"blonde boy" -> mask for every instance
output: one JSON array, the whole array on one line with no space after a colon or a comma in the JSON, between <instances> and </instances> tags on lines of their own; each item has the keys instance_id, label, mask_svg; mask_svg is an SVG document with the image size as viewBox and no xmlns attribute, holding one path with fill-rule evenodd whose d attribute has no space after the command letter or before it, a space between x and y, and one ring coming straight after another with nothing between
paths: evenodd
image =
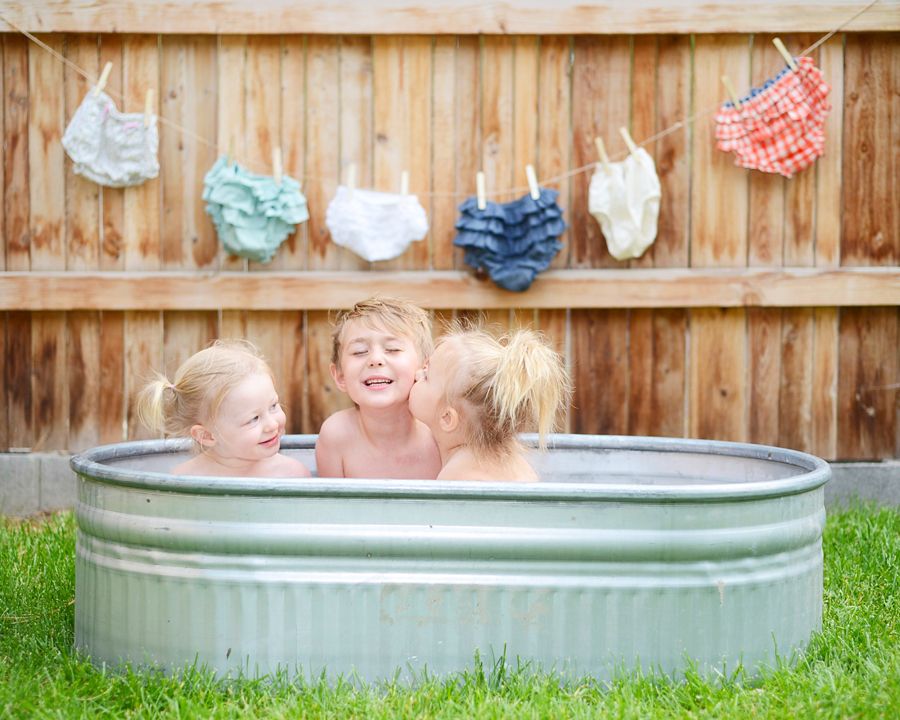
<instances>
[{"instance_id":1,"label":"blonde boy","mask_svg":"<svg viewBox=\"0 0 900 720\"><path fill-rule=\"evenodd\" d=\"M348 395L355 406L332 414L322 425L316 445L316 460L319 477L435 479L441 468L440 453L430 430L410 413L408 401L417 370L422 367L433 346L430 319L425 311L409 302L390 298L371 298L338 315L333 334L333 352L330 370L337 387Z\"/></svg>"}]
</instances>

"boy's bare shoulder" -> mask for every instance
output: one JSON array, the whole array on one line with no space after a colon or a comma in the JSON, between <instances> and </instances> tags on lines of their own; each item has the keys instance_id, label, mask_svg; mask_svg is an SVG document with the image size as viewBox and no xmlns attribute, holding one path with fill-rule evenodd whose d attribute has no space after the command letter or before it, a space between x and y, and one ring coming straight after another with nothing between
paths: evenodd
<instances>
[{"instance_id":1,"label":"boy's bare shoulder","mask_svg":"<svg viewBox=\"0 0 900 720\"><path fill-rule=\"evenodd\" d=\"M345 439L353 438L359 434L359 427L357 415L359 411L355 408L347 408L336 412L329 416L323 423L319 432L319 440L323 438L328 441L341 441Z\"/></svg>"}]
</instances>

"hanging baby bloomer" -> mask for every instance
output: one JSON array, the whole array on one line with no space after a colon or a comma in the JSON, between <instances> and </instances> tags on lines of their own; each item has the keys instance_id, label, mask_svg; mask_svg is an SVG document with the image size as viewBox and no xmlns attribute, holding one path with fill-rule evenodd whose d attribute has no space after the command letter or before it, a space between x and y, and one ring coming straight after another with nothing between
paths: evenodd
<instances>
[{"instance_id":1,"label":"hanging baby bloomer","mask_svg":"<svg viewBox=\"0 0 900 720\"><path fill-rule=\"evenodd\" d=\"M426 214L415 195L387 193L369 190L352 189L341 184L326 211L326 223L334 243L350 250L368 261L373 262L393 259L405 252L411 242L421 240L428 233L428 223Z\"/></svg>"},{"instance_id":2,"label":"hanging baby bloomer","mask_svg":"<svg viewBox=\"0 0 900 720\"><path fill-rule=\"evenodd\" d=\"M222 244L229 253L260 262L270 261L281 243L294 231L295 225L309 218L306 200L301 193L298 181L285 175L278 184L273 177L260 175L248 171L236 163L230 164L224 156L219 158L204 178L203 200L207 201L206 212L211 216Z\"/></svg>"},{"instance_id":3,"label":"hanging baby bloomer","mask_svg":"<svg viewBox=\"0 0 900 720\"><path fill-rule=\"evenodd\" d=\"M123 113L118 111L113 101L107 94L92 89L84 98L66 129L62 139L63 147L74 163L74 172L103 186L114 187L136 186L158 175L159 165L157 156L159 140L156 115L146 115L142 113Z\"/></svg>"},{"instance_id":4,"label":"hanging baby bloomer","mask_svg":"<svg viewBox=\"0 0 900 720\"><path fill-rule=\"evenodd\" d=\"M538 273L546 269L562 246L558 238L566 228L561 209L556 203L557 191L541 187L537 200L528 194L517 200L506 203L486 202L484 211L479 209L477 199L473 197L466 200L459 208L461 215L456 224L458 232L454 245L465 249L465 262L474 269L486 271L497 285L508 290L520 292L528 289Z\"/></svg>"},{"instance_id":5,"label":"hanging baby bloomer","mask_svg":"<svg viewBox=\"0 0 900 720\"><path fill-rule=\"evenodd\" d=\"M779 173L788 178L812 164L824 151L824 121L831 108L827 98L830 88L810 57L795 58L797 69L786 68L759 88L754 88L746 98L740 99L740 107L729 101L724 103L715 116L717 149L734 152L736 165L771 173Z\"/></svg>"},{"instance_id":6,"label":"hanging baby bloomer","mask_svg":"<svg viewBox=\"0 0 900 720\"><path fill-rule=\"evenodd\" d=\"M622 162L605 162L598 166L592 177L589 189L589 211L601 226L610 254L619 261L640 257L656 237L661 194L660 184L652 158L644 149L638 147Z\"/></svg>"}]
</instances>

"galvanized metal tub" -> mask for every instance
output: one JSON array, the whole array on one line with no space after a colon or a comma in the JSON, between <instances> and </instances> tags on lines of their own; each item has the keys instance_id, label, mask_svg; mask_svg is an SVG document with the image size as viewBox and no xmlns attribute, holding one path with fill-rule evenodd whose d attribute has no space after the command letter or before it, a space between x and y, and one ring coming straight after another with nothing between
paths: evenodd
<instances>
[{"instance_id":1,"label":"galvanized metal tub","mask_svg":"<svg viewBox=\"0 0 900 720\"><path fill-rule=\"evenodd\" d=\"M523 484L328 479L284 480L178 477L166 473L188 451L184 441L140 441L97 448L71 459L78 476L75 645L96 664L151 663L173 672L194 661L221 674L250 673L356 674L367 681L427 671L443 674L471 667L476 650L488 661L503 654L540 670L608 679L620 668L659 671L677 677L691 660L703 671L733 670L741 661L750 672L805 647L822 622L823 487L831 475L827 463L804 453L756 445L654 438L557 435L548 454L536 457L543 482ZM314 436L288 436L282 446L314 468Z\"/></svg>"}]
</instances>

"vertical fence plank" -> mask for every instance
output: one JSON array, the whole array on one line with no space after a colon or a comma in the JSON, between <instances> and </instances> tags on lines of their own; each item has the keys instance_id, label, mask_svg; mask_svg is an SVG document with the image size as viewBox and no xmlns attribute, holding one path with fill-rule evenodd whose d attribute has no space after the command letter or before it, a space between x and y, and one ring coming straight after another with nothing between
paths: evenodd
<instances>
[{"instance_id":1,"label":"vertical fence plank","mask_svg":"<svg viewBox=\"0 0 900 720\"><path fill-rule=\"evenodd\" d=\"M72 161L67 156L64 161L65 173L65 224L66 268L72 270L97 269L99 262L100 246L100 185L75 173ZM95 78L99 75L99 50L97 35L79 35L69 34L66 39L66 58ZM64 66L64 124L67 126L91 86L90 82L69 66Z\"/></svg>"},{"instance_id":2,"label":"vertical fence plank","mask_svg":"<svg viewBox=\"0 0 900 720\"><path fill-rule=\"evenodd\" d=\"M232 154L233 160L252 171L255 167L248 156L246 143L247 125L246 111L247 103L246 91L247 75L247 35L220 35L218 39L217 56L217 106L216 110L217 128L217 156ZM234 271L246 269L247 261L241 257L228 254L217 238L219 256L218 263L221 270Z\"/></svg>"},{"instance_id":3,"label":"vertical fence plank","mask_svg":"<svg viewBox=\"0 0 900 720\"><path fill-rule=\"evenodd\" d=\"M688 265L689 231L691 195L689 140L692 126L682 121L693 113L691 102L691 51L690 36L660 36L658 46L656 133L675 128L656 142L655 155L661 188L661 199L657 238L652 248L654 267L684 267Z\"/></svg>"},{"instance_id":4,"label":"vertical fence plank","mask_svg":"<svg viewBox=\"0 0 900 720\"><path fill-rule=\"evenodd\" d=\"M826 459L833 459L837 457L837 381L838 359L838 321L839 313L837 308L814 308L813 375L812 379L811 416L811 452Z\"/></svg>"},{"instance_id":5,"label":"vertical fence plank","mask_svg":"<svg viewBox=\"0 0 900 720\"><path fill-rule=\"evenodd\" d=\"M152 438L154 434L141 424L136 415L136 395L154 377L154 373L161 372L164 367L164 339L162 319L162 313L158 311L127 311L125 315L124 337L125 341L124 369L127 430L127 438L131 440Z\"/></svg>"},{"instance_id":6,"label":"vertical fence plank","mask_svg":"<svg viewBox=\"0 0 900 720\"><path fill-rule=\"evenodd\" d=\"M572 373L572 360L569 346L568 313L564 310L537 312L537 327L546 336L555 350L560 354L571 377ZM557 418L558 432L571 432L572 408L570 404L560 409Z\"/></svg>"},{"instance_id":7,"label":"vertical fence plank","mask_svg":"<svg viewBox=\"0 0 900 720\"><path fill-rule=\"evenodd\" d=\"M340 46L340 79L339 90L340 124L340 167L346 167L355 162L357 182L361 187L372 187L374 174L373 121L373 54L371 36L334 39ZM338 252L335 257L340 264L334 266L343 269L364 270L371 265L356 253L333 246ZM397 188L378 188L397 192Z\"/></svg>"},{"instance_id":8,"label":"vertical fence plank","mask_svg":"<svg viewBox=\"0 0 900 720\"><path fill-rule=\"evenodd\" d=\"M841 309L839 344L838 419L838 437L837 458L842 459L875 459L891 457L895 449L896 408L898 361L898 313L895 307Z\"/></svg>"},{"instance_id":9,"label":"vertical fence plank","mask_svg":"<svg viewBox=\"0 0 900 720\"><path fill-rule=\"evenodd\" d=\"M301 185L301 192L305 194L308 190L305 162L306 156L305 138L306 74L306 39L301 35L285 35L282 42L281 69L281 121L282 135L281 139L284 173L298 180ZM295 231L286 239L279 252L279 263L281 268L287 270L306 270L307 256L307 240L308 222L297 224Z\"/></svg>"},{"instance_id":10,"label":"vertical fence plank","mask_svg":"<svg viewBox=\"0 0 900 720\"><path fill-rule=\"evenodd\" d=\"M99 405L99 443L119 442L127 438L126 425L125 333L124 312L102 311L100 319L99 383L100 392Z\"/></svg>"},{"instance_id":11,"label":"vertical fence plank","mask_svg":"<svg viewBox=\"0 0 900 720\"><path fill-rule=\"evenodd\" d=\"M332 413L351 405L345 394L338 390L332 381L329 369L332 345L331 334L332 329L328 312L311 311L306 314L308 318L307 335L307 354L306 363L308 371L309 384L308 402L304 418L304 429L309 432L318 433L322 423Z\"/></svg>"},{"instance_id":12,"label":"vertical fence plank","mask_svg":"<svg viewBox=\"0 0 900 720\"><path fill-rule=\"evenodd\" d=\"M627 433L634 435L651 435L650 426L652 422L653 354L653 315L651 310L639 309L630 311L628 318L627 368L628 366Z\"/></svg>"},{"instance_id":13,"label":"vertical fence plank","mask_svg":"<svg viewBox=\"0 0 900 720\"><path fill-rule=\"evenodd\" d=\"M691 265L695 267L737 267L747 264L748 184L748 170L736 167L732 156L715 149L714 124L711 117L705 115L694 125L691 211ZM717 36L696 36L694 70L695 75L693 104L696 113L715 109L722 99L720 75L727 74L738 88L749 85L750 57L746 36L721 35Z\"/></svg>"},{"instance_id":14,"label":"vertical fence plank","mask_svg":"<svg viewBox=\"0 0 900 720\"><path fill-rule=\"evenodd\" d=\"M603 434L623 434L627 432L629 391L627 364L628 358L627 339L628 311L618 310L573 310L571 314L572 322L572 351L573 377L575 386L573 430L578 433Z\"/></svg>"},{"instance_id":15,"label":"vertical fence plank","mask_svg":"<svg viewBox=\"0 0 900 720\"><path fill-rule=\"evenodd\" d=\"M3 39L4 65L4 181L3 190L6 248L6 269L12 271L29 270L31 265L30 256L31 239L29 222L30 212L30 179L28 113L29 103L28 71L29 57L28 41L24 37L6 34Z\"/></svg>"},{"instance_id":16,"label":"vertical fence plank","mask_svg":"<svg viewBox=\"0 0 900 720\"><path fill-rule=\"evenodd\" d=\"M216 160L215 142L216 130L216 46L214 38L199 36L165 36L161 48L161 116L171 124L160 124L160 152L162 207L161 227L163 268L190 269L213 265L218 252L218 247L213 226L205 212L202 197L204 175Z\"/></svg>"},{"instance_id":17,"label":"vertical fence plank","mask_svg":"<svg viewBox=\"0 0 900 720\"><path fill-rule=\"evenodd\" d=\"M779 420L780 424L779 445L808 452L812 449L812 403L814 316L812 308L790 308L783 311L780 404Z\"/></svg>"},{"instance_id":18,"label":"vertical fence plank","mask_svg":"<svg viewBox=\"0 0 900 720\"><path fill-rule=\"evenodd\" d=\"M36 44L29 47L29 67L28 148L31 239L31 268L39 270L62 270L66 267L65 166L61 140L64 128L63 66L56 58ZM66 342L66 316L60 312L32 312L31 348L32 358L31 376L28 380L33 398L34 435L33 450L42 450L66 447L68 419L65 346ZM61 55L63 50L63 36L42 36L42 40Z\"/></svg>"},{"instance_id":19,"label":"vertical fence plank","mask_svg":"<svg viewBox=\"0 0 900 720\"><path fill-rule=\"evenodd\" d=\"M825 119L825 142L824 155L816 161L817 188L815 233L815 262L816 266L835 267L840 264L841 204L842 176L844 85L843 81L844 65L843 35L837 35L819 47L820 68L831 87L829 98L832 108Z\"/></svg>"},{"instance_id":20,"label":"vertical fence plank","mask_svg":"<svg viewBox=\"0 0 900 720\"><path fill-rule=\"evenodd\" d=\"M749 211L748 264L752 266L781 266L784 255L785 203L786 179L777 173L751 172L749 176ZM743 95L751 86L760 87L779 70L784 61L773 44L771 35L761 34L754 37L751 59L751 81L749 87L738 83L738 79L732 79L736 90ZM757 399L764 402L763 398L752 395L751 405L755 405ZM720 93L724 95L724 87L719 85Z\"/></svg>"},{"instance_id":21,"label":"vertical fence plank","mask_svg":"<svg viewBox=\"0 0 900 720\"><path fill-rule=\"evenodd\" d=\"M69 431L67 449L74 452L81 451L99 444L101 419L100 414L101 395L105 390L101 385L98 363L100 356L100 323L99 312L92 311L69 312L68 321L69 334L65 352L65 363L68 373L68 421Z\"/></svg>"},{"instance_id":22,"label":"vertical fence plank","mask_svg":"<svg viewBox=\"0 0 900 720\"><path fill-rule=\"evenodd\" d=\"M888 34L847 35L845 55L845 80L848 90L844 104L843 144L844 148L842 174L845 192L843 196L841 265L897 265L900 261L900 210L897 206L900 162L896 157L900 133L891 109L900 79L900 49Z\"/></svg>"},{"instance_id":23,"label":"vertical fence plank","mask_svg":"<svg viewBox=\"0 0 900 720\"><path fill-rule=\"evenodd\" d=\"M572 99L571 82L571 38L567 36L545 36L540 39L538 64L537 149L537 172L540 179L559 177L569 169L571 158L571 120L568 112L560 112L561 108L570 109ZM537 313L537 325L550 339L554 347L563 357L567 367L571 373L571 359L568 347L568 313L564 310L542 310ZM571 225L571 179L563 178L553 183L559 192L558 201L567 225ZM552 263L553 268L565 268L569 261L572 233L568 230L559 237L564 246ZM560 410L557 421L560 431L567 432L571 429L571 406Z\"/></svg>"},{"instance_id":24,"label":"vertical fence plank","mask_svg":"<svg viewBox=\"0 0 900 720\"><path fill-rule=\"evenodd\" d=\"M409 171L410 192L424 194L430 191L431 155L421 149L431 147L432 39L425 36L376 36L373 40L373 81L375 146L373 182L377 191L398 192L402 170ZM424 269L430 266L430 234L420 242L414 242L399 258L372 266L380 269Z\"/></svg>"},{"instance_id":25,"label":"vertical fence plank","mask_svg":"<svg viewBox=\"0 0 900 720\"><path fill-rule=\"evenodd\" d=\"M340 149L340 124L334 120L340 113L340 50L334 38L309 35L307 49L307 158L310 218L308 231L310 269L334 269L342 267L363 267L363 261L332 242L325 221L327 205L331 202L339 182L343 183ZM302 411L304 431L317 433L324 419L342 405L342 395L334 385L328 368L331 354L330 326L327 312L307 312L305 343L308 392L305 396Z\"/></svg>"},{"instance_id":26,"label":"vertical fence plank","mask_svg":"<svg viewBox=\"0 0 900 720\"><path fill-rule=\"evenodd\" d=\"M898 231L898 161L896 157L900 134L896 127L894 91L900 83L900 51L887 34L847 35L845 51L843 142L843 202L841 248L841 265L897 265L900 260L900 235ZM842 458L878 458L890 456L895 450L896 399L897 363L897 308L843 308L840 312L837 457Z\"/></svg>"},{"instance_id":27,"label":"vertical fence plank","mask_svg":"<svg viewBox=\"0 0 900 720\"><path fill-rule=\"evenodd\" d=\"M36 451L44 451L67 447L68 421L68 378L66 358L66 338L67 318L64 312L33 312L32 317L32 374L31 381L33 400L35 439L32 449Z\"/></svg>"},{"instance_id":28,"label":"vertical fence plank","mask_svg":"<svg viewBox=\"0 0 900 720\"><path fill-rule=\"evenodd\" d=\"M139 439L151 437L151 433L139 423L135 413L136 394L152 377L152 373L163 368L163 340L162 313L154 311L129 311L124 314L124 341L125 415L128 439ZM160 225L160 180L156 178L134 187L126 188L124 194L124 264L126 270L158 270L161 266ZM123 111L141 112L145 106L146 91L150 87L160 89L159 37L155 35L126 35L123 40L123 88L125 96ZM159 112L159 92L155 92L155 112Z\"/></svg>"},{"instance_id":29,"label":"vertical fence plank","mask_svg":"<svg viewBox=\"0 0 900 720\"><path fill-rule=\"evenodd\" d=\"M307 43L307 92L309 100L306 107L307 119L307 156L308 188L307 197L310 215L308 226L309 250L310 255L308 265L311 270L340 268L340 253L350 252L332 244L325 220L326 210L335 193L341 174L338 124L334 121L339 115L339 89L340 85L339 62L339 52L333 39L319 36L309 36Z\"/></svg>"},{"instance_id":30,"label":"vertical fence plank","mask_svg":"<svg viewBox=\"0 0 900 720\"><path fill-rule=\"evenodd\" d=\"M100 192L100 199L102 218L101 230L100 269L105 270L122 270L124 266L124 188L113 188L101 187ZM123 84L124 71L123 64L123 41L121 35L113 34L100 35L100 44L98 68L104 68L107 62L111 62L112 66L106 85L107 93L119 103L124 95Z\"/></svg>"},{"instance_id":31,"label":"vertical fence plank","mask_svg":"<svg viewBox=\"0 0 900 720\"><path fill-rule=\"evenodd\" d=\"M510 191L514 184L515 173L513 168L514 138L512 131L514 124L514 46L511 38L502 36L485 36L482 42L482 95L480 99L482 110L482 167L485 174L486 191L490 199L499 202L513 200L514 194Z\"/></svg>"},{"instance_id":32,"label":"vertical fence plank","mask_svg":"<svg viewBox=\"0 0 900 720\"><path fill-rule=\"evenodd\" d=\"M10 449L30 449L35 443L32 386L32 328L31 313L26 311L16 311L7 313L7 345L5 357L5 374L7 393L7 415L9 431L8 441Z\"/></svg>"},{"instance_id":33,"label":"vertical fence plank","mask_svg":"<svg viewBox=\"0 0 900 720\"><path fill-rule=\"evenodd\" d=\"M71 451L80 451L99 444L101 387L99 370L100 350L100 313L95 310L68 313L68 335L64 348L64 361L67 372L68 439L65 447ZM100 267L102 253L101 186L74 173L72 161L66 157L66 227L67 269L74 270L96 269ZM94 78L100 75L100 55L99 38L95 35L70 35L66 42L66 57ZM67 66L64 70L65 82L65 121L67 126L93 83ZM120 94L120 88L107 85L107 91L115 101Z\"/></svg>"},{"instance_id":34,"label":"vertical fence plank","mask_svg":"<svg viewBox=\"0 0 900 720\"><path fill-rule=\"evenodd\" d=\"M179 366L193 354L208 346L217 336L218 326L216 312L178 311L167 311L162 314L163 332L163 365L153 369L164 374L172 380Z\"/></svg>"},{"instance_id":35,"label":"vertical fence plank","mask_svg":"<svg viewBox=\"0 0 900 720\"><path fill-rule=\"evenodd\" d=\"M303 413L306 387L306 342L305 313L301 311L279 313L278 321L280 325L279 332L283 338L280 366L282 374L277 380L276 387L287 417L286 432L294 434L299 433L318 432L318 427L313 430L305 427Z\"/></svg>"},{"instance_id":36,"label":"vertical fence plank","mask_svg":"<svg viewBox=\"0 0 900 720\"><path fill-rule=\"evenodd\" d=\"M681 309L654 310L653 319L653 378L651 386L651 423L649 433L653 435L682 437L687 433L686 419L684 410L686 389L686 351L687 317L686 311Z\"/></svg>"},{"instance_id":37,"label":"vertical fence plank","mask_svg":"<svg viewBox=\"0 0 900 720\"><path fill-rule=\"evenodd\" d=\"M538 144L538 91L539 45L536 36L516 36L513 40L513 96L512 129L513 136L512 157L512 186L523 188L521 192L513 193L513 197L520 197L527 192L527 177L525 171L525 164L532 164L538 172L539 149Z\"/></svg>"},{"instance_id":38,"label":"vertical fence plank","mask_svg":"<svg viewBox=\"0 0 900 720\"><path fill-rule=\"evenodd\" d=\"M731 155L716 150L712 118L707 114L720 104L722 96L720 76L726 74L738 88L748 86L750 77L750 55L747 37L734 35L697 36L695 40L693 105L695 114L703 116L694 126L691 216L690 261L694 267L737 267L747 263L748 189L748 171L734 166ZM690 314L690 378L689 429L693 437L744 440L747 432L746 393L746 326L744 309L706 309L692 310Z\"/></svg>"},{"instance_id":39,"label":"vertical fence plank","mask_svg":"<svg viewBox=\"0 0 900 720\"><path fill-rule=\"evenodd\" d=\"M764 444L777 445L779 441L780 422L779 405L782 382L782 310L778 308L751 308L747 310L748 356L748 374L749 414L748 439L752 442Z\"/></svg>"},{"instance_id":40,"label":"vertical fence plank","mask_svg":"<svg viewBox=\"0 0 900 720\"><path fill-rule=\"evenodd\" d=\"M745 407L746 383L746 345L745 314L743 309L702 308L690 310L690 388L689 433L692 437L738 441L746 441L747 427Z\"/></svg>"},{"instance_id":41,"label":"vertical fence plank","mask_svg":"<svg viewBox=\"0 0 900 720\"><path fill-rule=\"evenodd\" d=\"M430 187L435 194L429 203L423 201L430 218L430 232L432 247L432 267L437 270L445 270L454 268L455 252L452 244L456 234L455 227L458 199L452 196L457 191L459 166L457 160L461 155L457 108L457 37L435 37L434 59L432 130L433 144L433 162Z\"/></svg>"},{"instance_id":42,"label":"vertical fence plank","mask_svg":"<svg viewBox=\"0 0 900 720\"><path fill-rule=\"evenodd\" d=\"M816 170L814 165L796 174L787 184L785 192L784 264L788 266L808 266L814 264L815 250L816 186ZM816 40L818 36L807 34L786 35L782 38L789 50L794 54L798 54ZM784 67L784 60L774 65L779 70ZM818 51L812 56L818 61Z\"/></svg>"},{"instance_id":43,"label":"vertical fence plank","mask_svg":"<svg viewBox=\"0 0 900 720\"><path fill-rule=\"evenodd\" d=\"M29 174L31 245L31 268L37 270L63 270L66 262L65 235L65 177L64 154L61 141L65 126L64 122L63 65L53 56L37 45L30 45L29 50L28 160ZM55 51L63 54L63 36L47 35L39 38Z\"/></svg>"},{"instance_id":44,"label":"vertical fence plank","mask_svg":"<svg viewBox=\"0 0 900 720\"><path fill-rule=\"evenodd\" d=\"M630 70L631 64L630 39L623 36L598 37L594 36L577 36L575 40L572 91L573 166L582 167L598 161L594 144L594 137L602 137L612 160L622 159L625 155L618 129L629 122ZM588 212L588 191L592 170L575 175L572 179L572 204L570 232L571 243L570 267L616 267L619 263L609 255L599 224Z\"/></svg>"},{"instance_id":45,"label":"vertical fence plank","mask_svg":"<svg viewBox=\"0 0 900 720\"><path fill-rule=\"evenodd\" d=\"M656 106L657 100L658 40L656 36L638 35L633 38L631 85L630 89L631 109L629 121L626 126L634 141L640 146L655 133L657 110ZM654 243L638 258L628 261L628 267L652 267L654 263ZM655 161L655 143L644 145L645 149ZM646 326L649 331L650 319L646 317Z\"/></svg>"},{"instance_id":46,"label":"vertical fence plank","mask_svg":"<svg viewBox=\"0 0 900 720\"><path fill-rule=\"evenodd\" d=\"M537 172L540 179L557 178L569 171L571 155L571 119L569 113L560 111L571 107L571 65L570 61L571 39L567 36L545 36L540 39L538 76L538 93L539 101L537 109L538 135ZM571 225L571 178L565 177L552 183L559 192L558 201L567 225ZM568 230L559 237L564 246L553 261L552 268L565 268L568 264L572 233Z\"/></svg>"},{"instance_id":47,"label":"vertical fence plank","mask_svg":"<svg viewBox=\"0 0 900 720\"><path fill-rule=\"evenodd\" d=\"M304 36L285 35L282 44L281 108L282 146L285 173L299 180L301 184L301 192L308 198L310 185L319 181L307 177L306 119L307 95L307 41ZM306 360L307 348L305 311L280 313L281 333L287 339L283 344L281 362L284 374L278 381L277 387L287 416L287 433L312 432L304 424L304 411L308 389ZM302 222L285 242L280 251L280 262L283 269L302 270L307 269L309 252L309 222ZM308 211L312 214L313 208L308 205Z\"/></svg>"},{"instance_id":48,"label":"vertical fence plank","mask_svg":"<svg viewBox=\"0 0 900 720\"><path fill-rule=\"evenodd\" d=\"M482 167L483 148L482 135L482 110L480 100L483 94L481 67L482 63L480 38L475 36L458 37L456 57L455 76L456 107L454 111L456 124L456 171L455 176L457 197L453 198L454 217L459 204L476 193L476 181L477 173ZM453 254L454 268L465 268L464 251L460 248L450 249ZM440 165L435 168L435 174L440 173Z\"/></svg>"},{"instance_id":49,"label":"vertical fence plank","mask_svg":"<svg viewBox=\"0 0 900 720\"><path fill-rule=\"evenodd\" d=\"M126 270L159 270L161 257L159 224L160 220L160 178L154 178L137 186L126 188L124 194L124 261ZM158 40L157 35L127 35L123 41L123 87L125 100L120 110L128 112L140 112L144 109L147 88L160 88ZM157 91L155 111L159 109L159 95Z\"/></svg>"},{"instance_id":50,"label":"vertical fence plank","mask_svg":"<svg viewBox=\"0 0 900 720\"><path fill-rule=\"evenodd\" d=\"M255 36L248 37L247 50L246 101L246 150L249 163L254 172L269 176L273 175L272 149L281 146L281 66L281 36ZM269 263L250 262L248 266L250 270L280 269L280 249Z\"/></svg>"}]
</instances>

